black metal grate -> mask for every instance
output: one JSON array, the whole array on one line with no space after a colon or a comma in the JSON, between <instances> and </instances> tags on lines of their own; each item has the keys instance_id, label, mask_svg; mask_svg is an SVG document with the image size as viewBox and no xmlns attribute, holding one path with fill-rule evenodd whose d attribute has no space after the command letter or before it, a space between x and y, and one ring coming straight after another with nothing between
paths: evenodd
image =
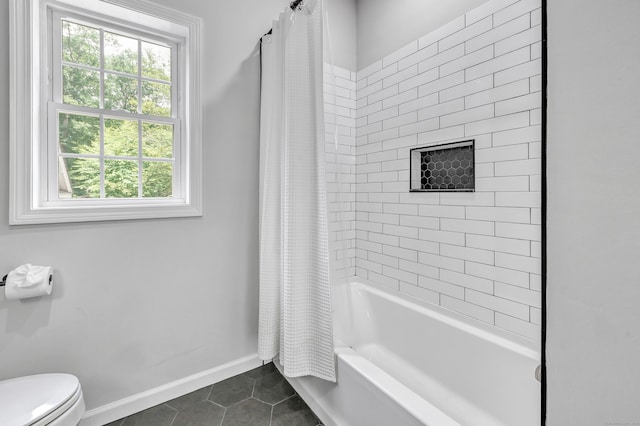
<instances>
[{"instance_id":1,"label":"black metal grate","mask_svg":"<svg viewBox=\"0 0 640 426\"><path fill-rule=\"evenodd\" d=\"M474 141L465 141L458 143L414 149L411 154L412 162L412 180L411 191L474 191L475 186L474 171Z\"/></svg>"}]
</instances>

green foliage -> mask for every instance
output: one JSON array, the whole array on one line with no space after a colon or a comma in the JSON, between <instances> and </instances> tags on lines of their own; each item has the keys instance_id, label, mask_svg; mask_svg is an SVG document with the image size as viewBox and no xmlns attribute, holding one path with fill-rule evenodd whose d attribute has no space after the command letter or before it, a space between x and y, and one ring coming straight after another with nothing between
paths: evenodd
<instances>
[{"instance_id":1,"label":"green foliage","mask_svg":"<svg viewBox=\"0 0 640 426\"><path fill-rule=\"evenodd\" d=\"M63 68L63 101L67 104L75 105L98 108L100 100L100 76L99 72L66 65Z\"/></svg>"},{"instance_id":2,"label":"green foliage","mask_svg":"<svg viewBox=\"0 0 640 426\"><path fill-rule=\"evenodd\" d=\"M100 31L94 28L63 21L62 30L63 60L67 62L94 67L100 67ZM99 107L100 85L100 77L99 72L68 65L63 65L63 101L68 104L95 107Z\"/></svg>"},{"instance_id":3,"label":"green foliage","mask_svg":"<svg viewBox=\"0 0 640 426\"><path fill-rule=\"evenodd\" d=\"M143 197L172 197L172 180L173 170L172 163L166 162L143 162Z\"/></svg>"},{"instance_id":4,"label":"green foliage","mask_svg":"<svg viewBox=\"0 0 640 426\"><path fill-rule=\"evenodd\" d=\"M105 48L104 52L105 70L111 70L133 75L138 75L138 41L131 38L108 32L104 32L104 44Z\"/></svg>"},{"instance_id":5,"label":"green foliage","mask_svg":"<svg viewBox=\"0 0 640 426\"><path fill-rule=\"evenodd\" d=\"M142 143L143 157L162 158L173 158L173 126L164 124L150 123L145 122L142 126Z\"/></svg>"},{"instance_id":6,"label":"green foliage","mask_svg":"<svg viewBox=\"0 0 640 426\"><path fill-rule=\"evenodd\" d=\"M138 122L132 120L106 119L104 136L105 144L105 154L110 156L129 157L131 160L105 160L104 173L105 197L110 198L133 198L138 197L138 144L137 140L138 130ZM172 193L172 163L168 161L144 161L143 165L142 182L143 186L141 194L145 197L170 197ZM94 198L96 193L100 194L100 161L75 161L67 168L73 186L73 198ZM164 159L172 159L172 139L173 131L172 126L149 123L143 123L143 153L145 157ZM79 146L77 153L82 154L94 154L99 151L100 138L95 138L90 144Z\"/></svg>"},{"instance_id":7,"label":"green foliage","mask_svg":"<svg viewBox=\"0 0 640 426\"><path fill-rule=\"evenodd\" d=\"M143 99L142 108L142 113L145 114L167 117L171 115L171 85L146 81L145 81L142 84Z\"/></svg>"},{"instance_id":8,"label":"green foliage","mask_svg":"<svg viewBox=\"0 0 640 426\"><path fill-rule=\"evenodd\" d=\"M101 188L99 176L100 164L98 159L90 158L65 158L64 163L69 176L72 189L72 198L99 198ZM98 180L95 179L97 170Z\"/></svg>"},{"instance_id":9,"label":"green foliage","mask_svg":"<svg viewBox=\"0 0 640 426\"><path fill-rule=\"evenodd\" d=\"M166 81L171 81L171 52L169 48L146 42L141 42L142 52L142 75L149 78Z\"/></svg>"},{"instance_id":10,"label":"green foliage","mask_svg":"<svg viewBox=\"0 0 640 426\"><path fill-rule=\"evenodd\" d=\"M105 73L104 88L104 107L105 109L126 111L136 113L138 109L138 85L137 80L132 78Z\"/></svg>"},{"instance_id":11,"label":"green foliage","mask_svg":"<svg viewBox=\"0 0 640 426\"><path fill-rule=\"evenodd\" d=\"M136 158L138 155L138 121L134 120L125 120L110 118L105 118L104 122L105 126L104 141L104 153L109 156L128 157L132 157Z\"/></svg>"},{"instance_id":12,"label":"green foliage","mask_svg":"<svg viewBox=\"0 0 640 426\"><path fill-rule=\"evenodd\" d=\"M100 31L97 29L73 23L66 21L62 21L62 29L63 61L95 67L99 67L100 63Z\"/></svg>"},{"instance_id":13,"label":"green foliage","mask_svg":"<svg viewBox=\"0 0 640 426\"><path fill-rule=\"evenodd\" d=\"M138 197L138 165L137 161L119 160L105 160L105 194L107 198L134 198Z\"/></svg>"},{"instance_id":14,"label":"green foliage","mask_svg":"<svg viewBox=\"0 0 640 426\"><path fill-rule=\"evenodd\" d=\"M94 145L94 141L99 141L100 133L100 119L96 116L91 116L68 113L60 113L58 118L59 126L59 138L60 150L65 153L72 153L77 154L81 153L96 154L100 154L99 146ZM88 148L93 146L94 151L87 151Z\"/></svg>"},{"instance_id":15,"label":"green foliage","mask_svg":"<svg viewBox=\"0 0 640 426\"><path fill-rule=\"evenodd\" d=\"M110 198L167 197L172 196L173 162L173 125L105 117L103 130L104 155L108 157L123 157L127 159L105 159L103 163L105 197ZM171 85L167 84L142 80L142 93L138 93L138 40L104 31L104 63L103 100L105 109L119 110L137 113L139 101L144 115L167 117L171 116ZM71 64L63 65L63 101L67 104L98 108L100 103L100 30L86 26L63 21L63 60ZM74 113L60 113L58 118L60 152L94 156L101 154L100 117ZM64 164L72 189L74 198L100 198L101 182L101 164L99 158L64 158ZM171 56L169 48L141 41L142 55L141 73L145 77L170 82ZM139 180L139 126L142 126L142 144L144 157L163 159L165 161L144 161L142 165L142 195L138 192ZM72 65L72 64L95 67L96 71ZM108 71L125 73L131 76L118 75Z\"/></svg>"}]
</instances>

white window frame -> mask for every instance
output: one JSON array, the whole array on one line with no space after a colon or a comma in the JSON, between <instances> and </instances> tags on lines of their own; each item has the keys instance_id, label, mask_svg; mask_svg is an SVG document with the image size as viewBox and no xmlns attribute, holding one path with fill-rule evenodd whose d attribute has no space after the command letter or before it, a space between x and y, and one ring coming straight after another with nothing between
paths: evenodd
<instances>
[{"instance_id":1,"label":"white window frame","mask_svg":"<svg viewBox=\"0 0 640 426\"><path fill-rule=\"evenodd\" d=\"M9 221L10 225L110 220L202 216L202 110L200 96L200 19L142 0L10 0L10 106L10 208ZM172 198L93 199L57 199L58 148L57 139L57 120L50 119L58 108L74 111L71 105L60 105L60 99L54 99L52 80L58 73L53 70L51 56L55 49L50 37L50 17L61 13L84 17L89 22L108 22L112 28L124 29L131 34L152 34L159 38L171 41L173 56L172 75L177 75L177 89L172 87L172 104L176 106L170 119L175 126L177 145L174 151L175 168Z\"/></svg>"}]
</instances>

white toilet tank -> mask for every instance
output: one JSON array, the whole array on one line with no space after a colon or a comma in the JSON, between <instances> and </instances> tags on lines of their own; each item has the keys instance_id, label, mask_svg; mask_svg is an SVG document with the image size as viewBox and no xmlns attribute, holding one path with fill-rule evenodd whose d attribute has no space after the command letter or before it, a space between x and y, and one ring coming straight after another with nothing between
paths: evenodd
<instances>
[{"instance_id":1,"label":"white toilet tank","mask_svg":"<svg viewBox=\"0 0 640 426\"><path fill-rule=\"evenodd\" d=\"M76 426L84 413L85 407L80 383L75 376L68 374L39 374L0 381L0 425L7 426Z\"/></svg>"}]
</instances>

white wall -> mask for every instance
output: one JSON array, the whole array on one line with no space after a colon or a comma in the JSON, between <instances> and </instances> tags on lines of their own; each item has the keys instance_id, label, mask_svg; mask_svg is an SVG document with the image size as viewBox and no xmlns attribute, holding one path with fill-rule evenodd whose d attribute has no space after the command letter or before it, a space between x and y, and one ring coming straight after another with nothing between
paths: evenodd
<instances>
[{"instance_id":1,"label":"white wall","mask_svg":"<svg viewBox=\"0 0 640 426\"><path fill-rule=\"evenodd\" d=\"M357 0L357 68L362 69L382 57L387 55L410 42L438 28L469 10L486 2L486 0L458 0L454 1L428 0Z\"/></svg>"},{"instance_id":2,"label":"white wall","mask_svg":"<svg viewBox=\"0 0 640 426\"><path fill-rule=\"evenodd\" d=\"M640 244L640 171L638 167L640 123L640 66L638 22L640 18L640 2L633 0L606 2L594 0L548 1L548 235L548 344L547 348L548 388L548 425L631 425L640 423L640 335L640 316L637 304L640 299Z\"/></svg>"},{"instance_id":3,"label":"white wall","mask_svg":"<svg viewBox=\"0 0 640 426\"><path fill-rule=\"evenodd\" d=\"M357 75L357 98L356 271L357 275L499 327L536 340L540 339L541 309L541 127L541 12L539 0L493 0L460 16L359 71ZM475 138L475 193L409 193L409 150L413 148Z\"/></svg>"},{"instance_id":4,"label":"white wall","mask_svg":"<svg viewBox=\"0 0 640 426\"><path fill-rule=\"evenodd\" d=\"M257 346L258 196L258 149L259 61L255 48L259 37L271 27L271 19L288 4L288 0L203 2L199 0L161 0L157 1L203 18L204 67L203 71L205 216L200 218L8 227L8 138L9 134L8 89L9 79L7 61L0 64L0 140L0 187L0 275L25 262L55 266L54 296L37 300L7 303L0 294L0 379L42 372L71 372L81 379L88 410L254 353ZM8 0L0 3L0 57L8 58Z\"/></svg>"}]
</instances>

